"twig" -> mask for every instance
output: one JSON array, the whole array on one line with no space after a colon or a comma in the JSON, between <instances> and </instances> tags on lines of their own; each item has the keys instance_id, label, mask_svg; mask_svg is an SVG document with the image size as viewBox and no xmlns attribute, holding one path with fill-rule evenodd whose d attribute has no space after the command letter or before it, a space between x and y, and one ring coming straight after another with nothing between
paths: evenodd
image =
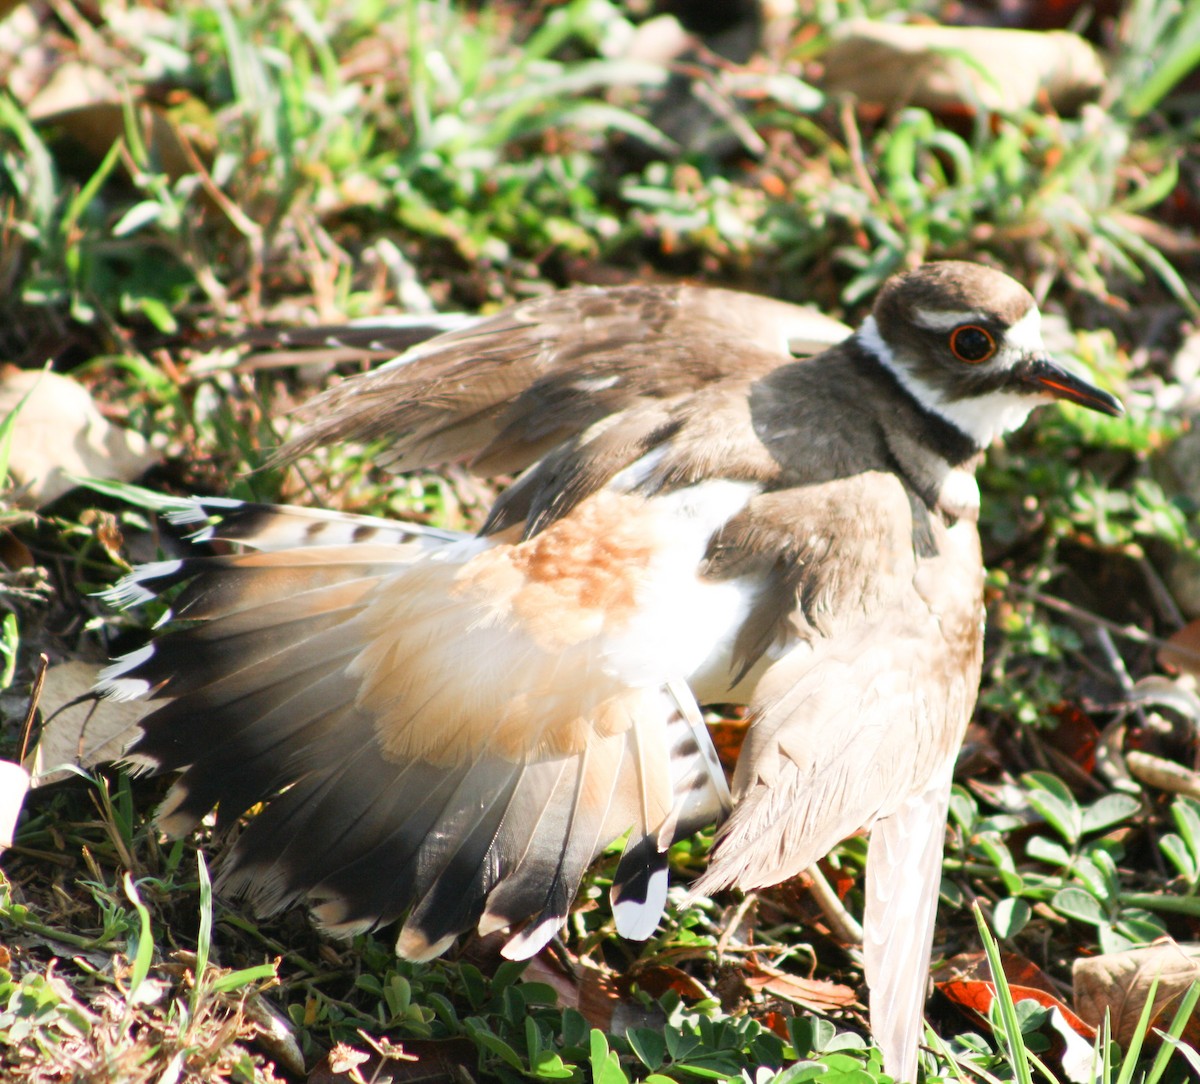
<instances>
[{"instance_id":1,"label":"twig","mask_svg":"<svg viewBox=\"0 0 1200 1084\"><path fill-rule=\"evenodd\" d=\"M729 949L729 943L741 925L747 914L758 902L757 893L747 892L732 914L725 923L716 945L718 964L722 963L725 956Z\"/></svg>"},{"instance_id":2,"label":"twig","mask_svg":"<svg viewBox=\"0 0 1200 1084\"><path fill-rule=\"evenodd\" d=\"M841 100L839 108L839 118L846 137L847 149L856 179L872 204L879 203L881 198L866 167L862 140L854 110L853 100L848 96L844 96Z\"/></svg>"},{"instance_id":3,"label":"twig","mask_svg":"<svg viewBox=\"0 0 1200 1084\"><path fill-rule=\"evenodd\" d=\"M1106 628L1099 626L1096 630L1096 639L1108 662L1110 669L1116 676L1123 690L1127 694L1133 691L1134 685L1123 658L1117 650L1113 641L1111 632Z\"/></svg>"},{"instance_id":4,"label":"twig","mask_svg":"<svg viewBox=\"0 0 1200 1084\"><path fill-rule=\"evenodd\" d=\"M1160 616L1169 624L1179 628L1185 624L1185 619L1171 593L1156 570L1147 558L1143 557L1136 562L1149 587L1151 596L1159 610Z\"/></svg>"},{"instance_id":5,"label":"twig","mask_svg":"<svg viewBox=\"0 0 1200 1084\"><path fill-rule=\"evenodd\" d=\"M45 653L39 653L38 670L33 683L29 705L23 722L18 763L24 764L33 728L37 708L43 688L49 660Z\"/></svg>"},{"instance_id":6,"label":"twig","mask_svg":"<svg viewBox=\"0 0 1200 1084\"><path fill-rule=\"evenodd\" d=\"M814 864L804 872L812 880L811 891L828 923L834 936L849 946L861 945L863 938L863 929L856 919L847 911L819 867ZM858 963L861 955L859 950L850 947L847 953Z\"/></svg>"},{"instance_id":7,"label":"twig","mask_svg":"<svg viewBox=\"0 0 1200 1084\"><path fill-rule=\"evenodd\" d=\"M1062 600L1031 588L1018 587L1017 590L1039 604L1056 611L1107 630L1130 641L1158 648L1167 648L1174 654L1200 662L1200 650L1178 645L1148 633L1132 625L1123 625Z\"/></svg>"}]
</instances>

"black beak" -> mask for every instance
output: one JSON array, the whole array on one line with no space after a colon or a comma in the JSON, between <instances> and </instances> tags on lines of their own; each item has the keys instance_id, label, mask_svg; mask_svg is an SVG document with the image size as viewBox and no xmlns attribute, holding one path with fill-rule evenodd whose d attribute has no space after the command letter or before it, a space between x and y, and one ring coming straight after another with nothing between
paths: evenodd
<instances>
[{"instance_id":1,"label":"black beak","mask_svg":"<svg viewBox=\"0 0 1200 1084\"><path fill-rule=\"evenodd\" d=\"M1095 411L1115 417L1124 414L1124 407L1116 397L1074 375L1045 356L1034 356L1019 364L1013 374L1021 386L1029 390L1049 395L1055 398L1069 401Z\"/></svg>"}]
</instances>

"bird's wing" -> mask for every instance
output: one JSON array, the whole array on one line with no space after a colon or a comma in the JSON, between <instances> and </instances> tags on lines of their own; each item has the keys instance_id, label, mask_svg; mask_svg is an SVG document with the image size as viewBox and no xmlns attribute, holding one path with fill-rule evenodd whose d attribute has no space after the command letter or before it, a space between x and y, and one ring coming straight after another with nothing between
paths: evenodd
<instances>
[{"instance_id":1,"label":"bird's wing","mask_svg":"<svg viewBox=\"0 0 1200 1084\"><path fill-rule=\"evenodd\" d=\"M304 409L305 426L279 453L284 460L294 458L320 445L342 441L385 444L376 461L392 470L407 470L465 459L480 474L517 473L572 435L639 402L682 396L724 376L756 376L792 359L791 350L811 353L843 338L849 331L836 321L805 308L737 292L684 286L632 286L611 288L578 288L521 304L475 324L431 339L377 370L347 380L318 397Z\"/></svg>"},{"instance_id":2,"label":"bird's wing","mask_svg":"<svg viewBox=\"0 0 1200 1084\"><path fill-rule=\"evenodd\" d=\"M844 838L865 828L872 832L866 879L866 979L872 991L872 1029L884 1050L887 1068L901 1079L913 1079L938 886L950 773L978 690L982 645L982 569L974 524L930 518L927 552L915 550L898 481L865 476L827 489L837 503L821 510L820 531L803 525L815 491L791 514L793 551L779 564L778 583L791 591L767 591L743 648L764 650L769 659L780 628L794 629L794 644L764 671L752 698L749 729L733 781L734 811L720 829L710 864L693 891L708 892L731 885L747 888L776 884L818 860ZM754 546L767 547L772 535L751 525L758 508L751 501L733 540L743 563ZM759 498L778 502L768 518L785 523L794 492Z\"/></svg>"},{"instance_id":3,"label":"bird's wing","mask_svg":"<svg viewBox=\"0 0 1200 1084\"><path fill-rule=\"evenodd\" d=\"M700 892L732 885L750 888L775 884L805 869L850 835L900 811L911 794L928 791L934 779L947 781L942 769L955 756L973 699L970 677L978 672L978 627L965 642L945 643L936 617L878 613L853 632L843 629L836 639L802 643L765 671L751 703L750 725L733 783L734 811L722 829L709 867L696 886ZM929 676L944 671L953 658L962 669L948 689Z\"/></svg>"},{"instance_id":4,"label":"bird's wing","mask_svg":"<svg viewBox=\"0 0 1200 1084\"><path fill-rule=\"evenodd\" d=\"M605 493L527 542L461 537L354 517L224 502L201 502L191 513L216 512L224 521L203 534L235 539L249 552L158 563L137 573L117 590L125 602L174 587L173 620L151 645L111 667L104 684L114 695L150 694L166 703L141 723L142 735L128 753L132 764L181 773L158 816L165 831L184 833L216 805L221 825L260 801L267 806L239 837L223 879L269 911L306 897L324 924L344 932L369 928L408 914L398 948L413 959L437 955L462 930L530 923L509 945L514 956L534 953L562 923L585 869L605 846L631 829L617 915L623 929L648 937L662 909L661 857L678 826L718 818L728 800L713 783L678 679L685 662L650 649L673 636L675 617L664 605L649 606L640 585L648 562L681 576L678 526L638 514L650 505L641 497ZM689 543L693 571L704 548L704 531Z\"/></svg>"}]
</instances>

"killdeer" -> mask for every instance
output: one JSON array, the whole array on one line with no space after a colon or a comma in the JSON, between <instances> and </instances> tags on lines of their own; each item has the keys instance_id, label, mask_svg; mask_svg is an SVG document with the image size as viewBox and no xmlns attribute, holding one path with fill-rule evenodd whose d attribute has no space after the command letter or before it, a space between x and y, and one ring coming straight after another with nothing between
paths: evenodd
<instances>
[{"instance_id":1,"label":"killdeer","mask_svg":"<svg viewBox=\"0 0 1200 1084\"><path fill-rule=\"evenodd\" d=\"M952 767L979 688L984 612L975 469L989 443L1054 398L1116 416L1120 402L1047 358L1033 297L1006 274L964 262L934 263L889 280L852 338L799 362L785 348L796 309L747 295L672 286L575 290L533 302L417 346L397 362L344 382L318 398L288 457L330 440L387 441L382 460L398 470L463 459L483 473L520 472L475 536L330 512L198 498L174 517L241 551L143 566L114 589L121 604L182 584L167 628L103 676L108 695L163 697L127 754L133 765L181 773L158 816L165 831L185 833L216 805L219 825L264 802L232 850L223 881L270 911L305 899L325 926L345 934L403 919L396 951L417 961L437 956L463 931L513 929L505 952L518 959L537 952L562 924L588 864L613 840L630 833L612 890L617 929L640 939L653 932L665 901L665 848L703 823L722 822L699 891L771 885L804 869L853 832L869 828L864 955L873 1030L894 1076L914 1079ZM728 793L696 707L711 702L747 704L750 730Z\"/></svg>"}]
</instances>

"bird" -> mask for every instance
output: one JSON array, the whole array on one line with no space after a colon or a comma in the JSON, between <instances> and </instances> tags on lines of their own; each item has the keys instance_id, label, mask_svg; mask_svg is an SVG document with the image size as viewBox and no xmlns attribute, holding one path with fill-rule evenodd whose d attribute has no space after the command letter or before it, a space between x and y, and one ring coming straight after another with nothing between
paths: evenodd
<instances>
[{"instance_id":1,"label":"bird","mask_svg":"<svg viewBox=\"0 0 1200 1084\"><path fill-rule=\"evenodd\" d=\"M915 1080L952 771L980 686L984 616L977 468L987 448L1039 405L1061 400L1117 417L1120 401L1047 355L1035 298L1009 275L978 263L929 262L886 280L857 331L804 358L789 351L803 310L762 297L701 286L578 287L541 297L419 343L390 364L348 378L315 397L279 459L295 459L328 442L360 442L392 471L460 462L479 474L512 476L475 534L333 511L202 497L182 501L172 518L194 530L197 552L137 568L111 590L112 603L132 606L169 591L171 608L148 644L115 661L100 677L104 696L159 700L124 755L134 769L178 773L156 817L167 834L184 835L215 808L218 830L259 806L230 849L220 883L268 913L304 901L322 926L345 935L400 922L395 950L413 961L438 957L464 933L507 931L506 956L532 957L561 929L589 864L625 835L610 894L617 931L643 940L655 931L667 898L667 850L673 840L716 822L715 844L693 891L754 890L796 875L855 832L868 831L863 956L872 1032L894 1077ZM700 713L711 703L745 705L748 734L728 785Z\"/></svg>"}]
</instances>

